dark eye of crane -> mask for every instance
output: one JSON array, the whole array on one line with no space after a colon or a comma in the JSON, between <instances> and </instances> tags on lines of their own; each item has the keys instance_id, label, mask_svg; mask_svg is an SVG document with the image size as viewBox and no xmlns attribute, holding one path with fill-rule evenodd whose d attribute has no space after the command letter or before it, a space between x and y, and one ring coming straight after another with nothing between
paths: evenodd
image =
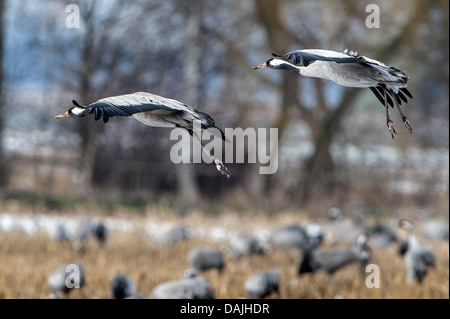
<instances>
[{"instance_id":1,"label":"dark eye of crane","mask_svg":"<svg viewBox=\"0 0 450 319\"><path fill-rule=\"evenodd\" d=\"M266 63L266 64L270 64L272 62L273 58L269 59Z\"/></svg>"}]
</instances>

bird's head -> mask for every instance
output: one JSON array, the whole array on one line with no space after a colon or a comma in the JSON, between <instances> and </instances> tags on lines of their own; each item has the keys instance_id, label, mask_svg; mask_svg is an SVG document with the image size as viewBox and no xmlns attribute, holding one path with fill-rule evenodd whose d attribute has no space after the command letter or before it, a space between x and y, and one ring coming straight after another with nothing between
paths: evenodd
<instances>
[{"instance_id":1,"label":"bird's head","mask_svg":"<svg viewBox=\"0 0 450 319\"><path fill-rule=\"evenodd\" d=\"M398 226L405 229L410 233L414 232L413 231L413 225L411 221L402 218L402 219L399 220L399 224Z\"/></svg>"},{"instance_id":2,"label":"bird's head","mask_svg":"<svg viewBox=\"0 0 450 319\"><path fill-rule=\"evenodd\" d=\"M252 68L255 70L256 69L266 68L279 69L286 67L287 62L281 59L277 58L272 58L266 61L266 62Z\"/></svg>"},{"instance_id":3,"label":"bird's head","mask_svg":"<svg viewBox=\"0 0 450 319\"><path fill-rule=\"evenodd\" d=\"M74 100L72 101L75 106L71 107L69 110L61 114L55 116L54 118L57 119L74 116L81 117L87 115L87 108L80 105Z\"/></svg>"},{"instance_id":4,"label":"bird's head","mask_svg":"<svg viewBox=\"0 0 450 319\"><path fill-rule=\"evenodd\" d=\"M360 248L366 247L368 239L369 239L369 234L365 232L364 232L359 235L358 236L356 240L356 245Z\"/></svg>"}]
</instances>

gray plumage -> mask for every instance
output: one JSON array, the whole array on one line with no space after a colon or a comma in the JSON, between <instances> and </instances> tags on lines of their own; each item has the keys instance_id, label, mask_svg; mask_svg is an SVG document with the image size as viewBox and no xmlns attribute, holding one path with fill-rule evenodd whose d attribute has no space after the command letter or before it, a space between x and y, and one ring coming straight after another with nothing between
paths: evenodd
<instances>
[{"instance_id":1,"label":"gray plumage","mask_svg":"<svg viewBox=\"0 0 450 319\"><path fill-rule=\"evenodd\" d=\"M348 87L369 88L377 98L386 108L386 117L388 127L393 139L396 133L388 114L388 106L397 107L404 123L410 133L412 133L412 128L406 117L403 113L400 106L402 102L407 103L409 98L413 98L411 93L407 90L407 82L409 78L405 72L376 60L360 55L356 52L345 50L343 53L329 50L313 49L307 49L305 50L297 50L281 55L272 54L276 58L269 59L264 63L254 67L254 69L266 68L288 70L304 76L320 78L330 80L340 85Z\"/></svg>"},{"instance_id":2,"label":"gray plumage","mask_svg":"<svg viewBox=\"0 0 450 319\"><path fill-rule=\"evenodd\" d=\"M86 217L81 220L77 225L73 237L73 248L77 251L82 251L84 247L84 243L87 239L91 237L95 239L100 245L104 245L108 237L109 231L106 225L100 221L96 221L90 217Z\"/></svg>"},{"instance_id":3,"label":"gray plumage","mask_svg":"<svg viewBox=\"0 0 450 319\"><path fill-rule=\"evenodd\" d=\"M112 278L110 282L110 286L112 297L116 299L121 299L130 298L134 295L136 291L136 287L134 282L131 277L119 273Z\"/></svg>"},{"instance_id":4,"label":"gray plumage","mask_svg":"<svg viewBox=\"0 0 450 319\"><path fill-rule=\"evenodd\" d=\"M189 232L187 227L183 226L175 226L167 231L163 236L163 242L169 246L173 246L179 242L185 240L189 239Z\"/></svg>"},{"instance_id":5,"label":"gray plumage","mask_svg":"<svg viewBox=\"0 0 450 319\"><path fill-rule=\"evenodd\" d=\"M51 238L57 241L63 241L70 240L70 234L67 228L64 223L60 222L58 222L54 227L49 230Z\"/></svg>"},{"instance_id":6,"label":"gray plumage","mask_svg":"<svg viewBox=\"0 0 450 319\"><path fill-rule=\"evenodd\" d=\"M77 251L82 251L84 247L84 242L92 235L93 223L93 219L90 217L86 217L88 218L84 218L77 224L73 237L73 248Z\"/></svg>"},{"instance_id":7,"label":"gray plumage","mask_svg":"<svg viewBox=\"0 0 450 319\"><path fill-rule=\"evenodd\" d=\"M159 127L174 128L178 127L186 129L193 137L200 138L194 132L194 121L199 124L201 129L216 129L210 131L220 136L223 140L227 140L222 130L216 126L214 121L211 116L179 101L154 94L145 92L136 92L130 94L108 97L100 99L86 106L82 106L74 100L72 101L74 105L66 112L54 117L57 119L67 117L84 117L89 115L93 115L96 121L102 118L104 123L107 123L111 117L119 116L132 117L148 126ZM212 160L219 172L223 175L229 177L230 175L226 167L208 151L202 147L202 149Z\"/></svg>"},{"instance_id":8,"label":"gray plumage","mask_svg":"<svg viewBox=\"0 0 450 319\"><path fill-rule=\"evenodd\" d=\"M222 252L216 249L210 247L204 246L200 246L202 247L197 247L192 249L188 252L187 257L189 263L191 267L197 271L206 271L212 269L216 269L220 271L224 268L224 261Z\"/></svg>"},{"instance_id":9,"label":"gray plumage","mask_svg":"<svg viewBox=\"0 0 450 319\"><path fill-rule=\"evenodd\" d=\"M231 238L230 243L232 256L237 258L251 255L256 254L264 254L265 252L264 247L257 237L251 234L247 233L241 233Z\"/></svg>"},{"instance_id":10,"label":"gray plumage","mask_svg":"<svg viewBox=\"0 0 450 319\"><path fill-rule=\"evenodd\" d=\"M303 248L307 246L307 234L305 229L297 223L285 226L283 226L278 228L273 232L271 236L271 240L274 244L277 249L286 247L293 248Z\"/></svg>"},{"instance_id":11,"label":"gray plumage","mask_svg":"<svg viewBox=\"0 0 450 319\"><path fill-rule=\"evenodd\" d=\"M180 280L175 280L162 283L157 286L152 290L151 297L153 299L213 299L214 297L213 289L211 285L205 277L200 276L196 276L195 270L189 270L184 274L184 278Z\"/></svg>"},{"instance_id":12,"label":"gray plumage","mask_svg":"<svg viewBox=\"0 0 450 319\"><path fill-rule=\"evenodd\" d=\"M311 249L317 247L321 242L323 238L323 234L317 232L309 234L307 230L303 227L297 223L294 223L289 225L279 227L273 232L271 236L271 240L276 248L279 249L288 247L289 248L304 249L309 248Z\"/></svg>"},{"instance_id":13,"label":"gray plumage","mask_svg":"<svg viewBox=\"0 0 450 319\"><path fill-rule=\"evenodd\" d=\"M370 249L367 245L368 238L367 234L361 234L357 239L355 245L350 248L338 248L326 250L314 250L308 249L304 250L302 260L299 266L298 273L300 274L307 273L311 273L319 271L323 271L331 275L340 269L354 263L360 263L363 268L367 264L371 257L371 253Z\"/></svg>"},{"instance_id":14,"label":"gray plumage","mask_svg":"<svg viewBox=\"0 0 450 319\"><path fill-rule=\"evenodd\" d=\"M279 293L279 273L277 269L272 269L266 272L258 272L253 275L249 277L245 283L245 288L249 298L257 299L266 297L274 293Z\"/></svg>"},{"instance_id":15,"label":"gray plumage","mask_svg":"<svg viewBox=\"0 0 450 319\"><path fill-rule=\"evenodd\" d=\"M327 217L332 221L336 221L342 218L342 214L341 210L337 207L332 207L328 209L327 213Z\"/></svg>"},{"instance_id":16,"label":"gray plumage","mask_svg":"<svg viewBox=\"0 0 450 319\"><path fill-rule=\"evenodd\" d=\"M378 222L373 225L366 227L366 232L369 234L371 243L379 248L385 248L396 243L397 241L397 236L394 230L390 226L380 222Z\"/></svg>"},{"instance_id":17,"label":"gray plumage","mask_svg":"<svg viewBox=\"0 0 450 319\"><path fill-rule=\"evenodd\" d=\"M430 238L436 240L441 240L448 241L449 239L449 225L448 221L445 221L437 219L432 219L430 220L422 221L421 228L426 235Z\"/></svg>"},{"instance_id":18,"label":"gray plumage","mask_svg":"<svg viewBox=\"0 0 450 319\"><path fill-rule=\"evenodd\" d=\"M433 252L428 248L423 247L418 240L414 233L414 229L412 224L409 220L401 219L399 222L399 226L407 230L408 234L407 243L407 247L406 251L403 256L405 263L407 275L407 283L411 285L415 279L421 285L428 272L428 267L435 267L435 257Z\"/></svg>"},{"instance_id":19,"label":"gray plumage","mask_svg":"<svg viewBox=\"0 0 450 319\"><path fill-rule=\"evenodd\" d=\"M47 283L50 289L56 296L56 298L60 298L64 296L68 296L70 292L73 288L69 288L67 284L68 275L72 276L76 276L74 271L73 273L71 268L67 269L68 264L63 264L65 265L61 265L51 272L47 279ZM71 284L76 285L74 284L79 283L79 289L83 286L85 282L85 272L83 266L81 262L75 262L74 265L78 266L79 272L79 277L76 282L74 281L68 280ZM66 269L68 270L66 273Z\"/></svg>"}]
</instances>

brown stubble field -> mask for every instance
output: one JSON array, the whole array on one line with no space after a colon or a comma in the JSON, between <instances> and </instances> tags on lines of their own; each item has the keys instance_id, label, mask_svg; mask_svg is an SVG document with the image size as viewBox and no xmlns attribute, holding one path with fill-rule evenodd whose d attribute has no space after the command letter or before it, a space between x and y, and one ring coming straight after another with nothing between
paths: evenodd
<instances>
[{"instance_id":1,"label":"brown stubble field","mask_svg":"<svg viewBox=\"0 0 450 319\"><path fill-rule=\"evenodd\" d=\"M171 247L152 241L146 232L138 227L134 232L112 232L106 245L102 247L91 238L87 241L83 252L73 251L71 241L59 242L52 240L44 231L30 236L21 231L0 232L0 298L24 298L31 299L48 298L51 293L47 285L47 277L53 269L62 264L82 261L86 274L86 283L84 287L71 291L69 298L79 298L96 299L111 298L108 281L118 272L131 276L137 287L137 292L148 298L153 288L161 282L180 278L188 267L186 255L189 249L199 245L209 245L225 251L225 269L220 273L214 270L202 273L212 284L216 298L245 298L244 281L256 271L278 268L280 272L280 292L269 298L296 299L337 298L367 299L376 298L449 298L449 242L436 242L432 247L437 257L437 266L430 271L422 286L415 284L407 287L404 264L395 247L390 247L384 250L373 249L373 262L380 267L380 288L367 288L358 265L353 265L339 271L331 278L322 273L316 274L312 280L309 275L297 276L297 268L302 253L291 249L271 250L264 256L257 255L238 259L231 257L224 242L217 242L201 238L182 241ZM252 231L264 226L270 229L297 219L295 214L284 214L276 217L262 216L239 216L235 214L224 214L218 217L207 217L199 213L183 217L168 214L156 217L176 223L181 223L190 227L201 226L206 229L220 225L240 230ZM141 215L127 218L137 225L143 225L149 216Z\"/></svg>"}]
</instances>

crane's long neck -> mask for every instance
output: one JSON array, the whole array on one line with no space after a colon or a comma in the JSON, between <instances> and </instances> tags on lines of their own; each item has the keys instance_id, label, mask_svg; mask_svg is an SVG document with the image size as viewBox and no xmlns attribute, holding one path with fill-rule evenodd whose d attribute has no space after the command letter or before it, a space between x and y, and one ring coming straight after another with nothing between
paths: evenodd
<instances>
[{"instance_id":1,"label":"crane's long neck","mask_svg":"<svg viewBox=\"0 0 450 319\"><path fill-rule=\"evenodd\" d=\"M421 246L420 245L417 238L416 237L413 231L414 230L408 230L408 244L410 248L417 247Z\"/></svg>"},{"instance_id":2,"label":"crane's long neck","mask_svg":"<svg viewBox=\"0 0 450 319\"><path fill-rule=\"evenodd\" d=\"M287 70L293 72L297 74L302 74L301 71L301 67L296 66L288 62L281 59L273 59L270 64L270 67L276 69L280 69Z\"/></svg>"}]
</instances>

